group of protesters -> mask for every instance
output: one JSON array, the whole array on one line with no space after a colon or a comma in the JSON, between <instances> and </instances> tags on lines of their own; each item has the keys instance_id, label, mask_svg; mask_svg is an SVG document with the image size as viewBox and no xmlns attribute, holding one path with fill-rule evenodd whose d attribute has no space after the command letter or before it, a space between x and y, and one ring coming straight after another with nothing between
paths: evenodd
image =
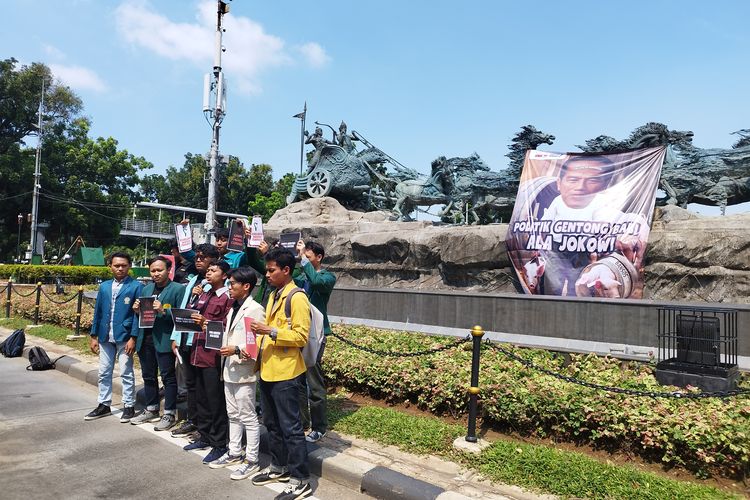
<instances>
[{"instance_id":1,"label":"group of protesters","mask_svg":"<svg viewBox=\"0 0 750 500\"><path fill-rule=\"evenodd\" d=\"M154 431L171 431L172 436L189 438L184 450L208 450L202 463L216 469L234 466L229 478L237 481L251 477L254 485L282 482L289 484L277 499L300 499L311 495L306 442L316 442L327 434L326 389L320 362L325 346L325 335L315 365L306 366L302 354L311 326L311 304L323 313L325 334L331 333L326 307L336 280L334 275L320 266L326 251L318 242L299 240L294 251L262 241L258 247L246 247L244 253L227 249L229 231L223 228L216 231L216 244L200 244L181 254L173 243L170 256L158 255L148 261L151 282L145 285L129 276L132 259L127 253L112 253L109 264L115 278L102 283L98 291L90 340L91 350L99 355L98 406L84 417L88 421L111 415L113 366L117 357L122 384L122 411L119 421L136 425L155 423ZM144 386L145 410L136 413L133 354L138 352ZM169 308L190 309L198 331L180 331L174 323ZM206 348L208 321L221 321L225 329L220 350ZM269 437L270 467L260 470L258 456L261 418ZM152 297L155 317L152 328L138 328L142 297ZM187 399L186 419L177 422L177 403L180 396ZM257 354L246 352L247 327L255 334ZM160 374L164 391L164 412L160 414L160 393L156 373Z\"/></svg>"}]
</instances>

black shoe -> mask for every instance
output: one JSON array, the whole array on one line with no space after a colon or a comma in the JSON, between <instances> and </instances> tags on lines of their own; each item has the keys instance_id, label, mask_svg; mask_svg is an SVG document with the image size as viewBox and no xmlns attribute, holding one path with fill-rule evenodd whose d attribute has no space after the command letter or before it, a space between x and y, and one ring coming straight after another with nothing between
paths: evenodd
<instances>
[{"instance_id":1,"label":"black shoe","mask_svg":"<svg viewBox=\"0 0 750 500\"><path fill-rule=\"evenodd\" d=\"M273 472L268 468L252 478L252 484L258 486L267 484L275 482L289 482L290 478L289 472Z\"/></svg>"},{"instance_id":2,"label":"black shoe","mask_svg":"<svg viewBox=\"0 0 750 500\"><path fill-rule=\"evenodd\" d=\"M171 437L178 437L185 436L197 430L196 426L190 421L186 420L181 423L178 427L171 431Z\"/></svg>"},{"instance_id":3,"label":"black shoe","mask_svg":"<svg viewBox=\"0 0 750 500\"><path fill-rule=\"evenodd\" d=\"M276 496L274 500L294 500L303 499L309 497L312 493L312 489L309 483L297 484L289 483L283 492Z\"/></svg>"},{"instance_id":4,"label":"black shoe","mask_svg":"<svg viewBox=\"0 0 750 500\"><path fill-rule=\"evenodd\" d=\"M123 423L127 423L131 421L131 419L135 417L135 411L134 407L125 407L122 412L121 416L120 417L120 422Z\"/></svg>"},{"instance_id":5,"label":"black shoe","mask_svg":"<svg viewBox=\"0 0 750 500\"><path fill-rule=\"evenodd\" d=\"M97 407L86 415L85 414L84 420L94 420L111 414L111 410L109 406L100 403Z\"/></svg>"}]
</instances>

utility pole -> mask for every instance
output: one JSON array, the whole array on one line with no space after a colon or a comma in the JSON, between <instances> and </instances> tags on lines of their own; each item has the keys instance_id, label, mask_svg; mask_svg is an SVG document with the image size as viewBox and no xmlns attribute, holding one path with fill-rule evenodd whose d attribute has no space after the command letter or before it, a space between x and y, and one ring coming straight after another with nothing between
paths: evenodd
<instances>
[{"instance_id":1,"label":"utility pole","mask_svg":"<svg viewBox=\"0 0 750 500\"><path fill-rule=\"evenodd\" d=\"M221 59L222 53L225 49L222 45L222 35L224 31L222 27L222 20L224 15L229 12L229 6L225 1L217 0L217 26L215 36L215 56L212 74L205 74L204 82L203 112L209 118L213 118L212 131L212 138L209 156L209 171L208 202L205 225L210 243L215 241L217 200L216 200L218 177L219 151L219 135L222 121L226 113L226 91L224 77L221 68Z\"/></svg>"},{"instance_id":2,"label":"utility pole","mask_svg":"<svg viewBox=\"0 0 750 500\"><path fill-rule=\"evenodd\" d=\"M31 222L31 262L33 262L33 258L36 252L37 240L38 220L39 216L38 211L39 194L41 173L40 171L41 163L41 151L43 139L43 128L42 115L44 103L44 76L42 79L41 98L38 113L37 135L38 139L36 151L35 166Z\"/></svg>"}]
</instances>

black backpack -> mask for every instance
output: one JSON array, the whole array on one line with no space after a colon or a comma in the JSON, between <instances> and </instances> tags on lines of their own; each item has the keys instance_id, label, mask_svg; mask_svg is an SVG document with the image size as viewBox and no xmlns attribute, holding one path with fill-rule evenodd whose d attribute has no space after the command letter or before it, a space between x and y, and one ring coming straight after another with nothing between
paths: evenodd
<instances>
[{"instance_id":1,"label":"black backpack","mask_svg":"<svg viewBox=\"0 0 750 500\"><path fill-rule=\"evenodd\" d=\"M25 334L23 329L17 329L6 338L0 345L0 352L6 357L20 357L22 354L26 339Z\"/></svg>"},{"instance_id":2,"label":"black backpack","mask_svg":"<svg viewBox=\"0 0 750 500\"><path fill-rule=\"evenodd\" d=\"M62 356L52 361L50 359L45 350L41 347L35 346L30 349L28 355L30 365L25 368L28 370L39 371L51 369L55 369L55 364Z\"/></svg>"}]
</instances>

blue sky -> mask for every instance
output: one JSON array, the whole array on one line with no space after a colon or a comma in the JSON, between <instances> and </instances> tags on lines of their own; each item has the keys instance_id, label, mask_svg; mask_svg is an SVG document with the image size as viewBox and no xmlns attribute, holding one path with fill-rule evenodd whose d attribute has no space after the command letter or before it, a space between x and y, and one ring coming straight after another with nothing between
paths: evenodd
<instances>
[{"instance_id":1,"label":"blue sky","mask_svg":"<svg viewBox=\"0 0 750 500\"><path fill-rule=\"evenodd\" d=\"M336 126L342 121L407 166L426 172L436 156L466 156L476 151L495 171L506 166L507 143L523 124L532 124L558 138L547 150L576 151L575 145L603 133L621 138L648 121L661 121L674 129L694 131L694 143L701 147L730 147L737 137L729 133L750 126L750 108L748 72L750 1L653 1L608 2L392 1L342 3L233 0L226 24L224 69L229 86L228 112L221 135L221 152L238 156L245 164L270 163L276 177L299 170L299 121L292 118L308 102L308 131L316 120ZM96 136L113 136L130 152L148 158L161 173L170 165L181 166L185 152L206 153L212 133L201 113L202 78L212 68L215 1L173 0L2 0L0 42L5 57L13 56L26 64L38 60L51 66L57 77L75 89L83 99Z\"/></svg>"}]
</instances>

